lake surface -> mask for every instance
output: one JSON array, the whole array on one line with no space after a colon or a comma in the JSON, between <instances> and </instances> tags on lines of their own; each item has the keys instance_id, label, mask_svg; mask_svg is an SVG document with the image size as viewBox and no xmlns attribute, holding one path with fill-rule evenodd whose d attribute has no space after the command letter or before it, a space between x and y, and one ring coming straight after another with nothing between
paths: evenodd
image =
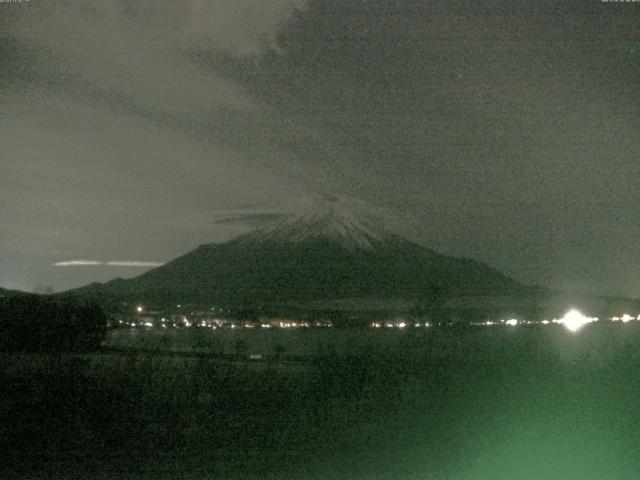
<instances>
[{"instance_id":1,"label":"lake surface","mask_svg":"<svg viewBox=\"0 0 640 480\"><path fill-rule=\"evenodd\" d=\"M548 480L626 480L640 476L640 323L620 323L599 322L572 333L558 325L538 326L372 330L319 329L315 330L111 330L106 343L129 351L82 355L5 355L0 365L1 385L9 394L0 406L0 444L6 460L0 471L2 478L93 479L131 478L150 479L325 479ZM227 362L214 356L162 355L162 350L236 353L238 340L247 346L243 354L268 354L278 347L291 354L309 359L302 366L265 362Z\"/></svg>"},{"instance_id":2,"label":"lake surface","mask_svg":"<svg viewBox=\"0 0 640 480\"><path fill-rule=\"evenodd\" d=\"M574 332L568 330L561 325L541 325L450 327L450 326L391 328L386 329L356 328L238 329L213 329L190 328L167 329L121 328L110 331L104 345L110 347L133 348L174 351L234 354L238 352L238 342L242 342L242 353L248 355L271 355L278 351L286 355L303 357L333 355L401 355L407 358L415 358L427 354L431 357L443 358L464 354L471 349L478 354L491 354L503 349L517 348L521 342L538 341L553 354L564 360L578 360L581 356L604 357L640 344L640 322L636 321L628 323L602 321L584 326L581 330Z\"/></svg>"}]
</instances>

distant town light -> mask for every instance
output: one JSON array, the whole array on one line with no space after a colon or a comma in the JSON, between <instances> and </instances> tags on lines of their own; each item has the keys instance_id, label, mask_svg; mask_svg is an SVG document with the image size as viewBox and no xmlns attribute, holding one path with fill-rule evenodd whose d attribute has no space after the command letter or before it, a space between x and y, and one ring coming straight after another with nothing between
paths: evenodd
<instances>
[{"instance_id":1,"label":"distant town light","mask_svg":"<svg viewBox=\"0 0 640 480\"><path fill-rule=\"evenodd\" d=\"M517 326L518 324L518 320L516 319L510 319L505 322L505 323L510 326Z\"/></svg>"},{"instance_id":2,"label":"distant town light","mask_svg":"<svg viewBox=\"0 0 640 480\"><path fill-rule=\"evenodd\" d=\"M576 309L573 309L568 312L565 315L559 322L563 324L567 329L573 332L577 332L579 330L585 325L592 322L598 319L588 317L584 315Z\"/></svg>"},{"instance_id":3,"label":"distant town light","mask_svg":"<svg viewBox=\"0 0 640 480\"><path fill-rule=\"evenodd\" d=\"M624 323L630 322L630 321L634 320L634 318L628 314L624 314L621 318L621 321Z\"/></svg>"},{"instance_id":4,"label":"distant town light","mask_svg":"<svg viewBox=\"0 0 640 480\"><path fill-rule=\"evenodd\" d=\"M136 307L136 311L139 313L142 313L144 309L143 307L139 305L139 306Z\"/></svg>"}]
</instances>

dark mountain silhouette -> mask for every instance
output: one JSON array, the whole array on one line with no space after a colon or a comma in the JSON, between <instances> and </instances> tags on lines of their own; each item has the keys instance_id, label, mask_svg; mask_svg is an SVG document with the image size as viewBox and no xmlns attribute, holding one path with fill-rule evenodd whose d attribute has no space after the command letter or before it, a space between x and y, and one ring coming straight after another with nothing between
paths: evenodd
<instances>
[{"instance_id":1,"label":"dark mountain silhouette","mask_svg":"<svg viewBox=\"0 0 640 480\"><path fill-rule=\"evenodd\" d=\"M94 284L75 290L71 294L98 297L105 301L138 301L161 305L177 304L208 305L218 302L234 305L269 304L287 302L311 302L340 299L401 299L427 303L448 298L471 295L514 295L526 291L525 287L488 266L470 259L448 257L378 228L370 221L356 215L331 200L302 214L290 216L224 243L203 245L181 257L132 279L118 279L102 284Z\"/></svg>"},{"instance_id":2,"label":"dark mountain silhouette","mask_svg":"<svg viewBox=\"0 0 640 480\"><path fill-rule=\"evenodd\" d=\"M0 301L4 300L8 300L17 297L22 297L29 296L33 297L36 295L30 293L17 290L11 290L0 288Z\"/></svg>"}]
</instances>

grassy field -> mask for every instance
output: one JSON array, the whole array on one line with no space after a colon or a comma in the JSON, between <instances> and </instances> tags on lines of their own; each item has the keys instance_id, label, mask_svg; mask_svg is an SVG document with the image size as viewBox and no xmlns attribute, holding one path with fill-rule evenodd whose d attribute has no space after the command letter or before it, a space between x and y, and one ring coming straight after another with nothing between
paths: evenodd
<instances>
[{"instance_id":1,"label":"grassy field","mask_svg":"<svg viewBox=\"0 0 640 480\"><path fill-rule=\"evenodd\" d=\"M4 456L0 478L49 479L137 478L234 479L445 479L449 480L554 479L628 479L640 476L640 375L640 325L595 324L573 335L557 327L474 329L446 329L404 333L323 331L324 337L307 337L306 348L314 353L305 362L247 362L207 356L165 355L161 351L78 355L2 355L1 364L0 446ZM284 341L283 337L265 337L258 348L266 350ZM159 340L166 348L183 339ZM238 340L222 337L223 349ZM251 337L242 337L252 349Z\"/></svg>"}]
</instances>

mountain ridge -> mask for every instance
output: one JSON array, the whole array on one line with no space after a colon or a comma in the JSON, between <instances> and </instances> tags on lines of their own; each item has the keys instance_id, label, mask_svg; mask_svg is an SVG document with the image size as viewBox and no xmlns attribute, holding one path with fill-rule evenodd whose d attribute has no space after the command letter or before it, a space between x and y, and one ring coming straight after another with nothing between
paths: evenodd
<instances>
[{"instance_id":1,"label":"mountain ridge","mask_svg":"<svg viewBox=\"0 0 640 480\"><path fill-rule=\"evenodd\" d=\"M289 302L312 302L351 298L410 300L419 305L462 295L516 294L527 288L489 266L467 258L449 257L388 232L369 219L355 214L334 201L328 201L317 208L309 209L300 214L288 216L223 243L203 244L190 252L132 279L115 279L104 284L83 287L74 291L78 294L95 295L109 300L136 301L161 305L182 304L209 305L215 303L250 305Z\"/></svg>"}]
</instances>

